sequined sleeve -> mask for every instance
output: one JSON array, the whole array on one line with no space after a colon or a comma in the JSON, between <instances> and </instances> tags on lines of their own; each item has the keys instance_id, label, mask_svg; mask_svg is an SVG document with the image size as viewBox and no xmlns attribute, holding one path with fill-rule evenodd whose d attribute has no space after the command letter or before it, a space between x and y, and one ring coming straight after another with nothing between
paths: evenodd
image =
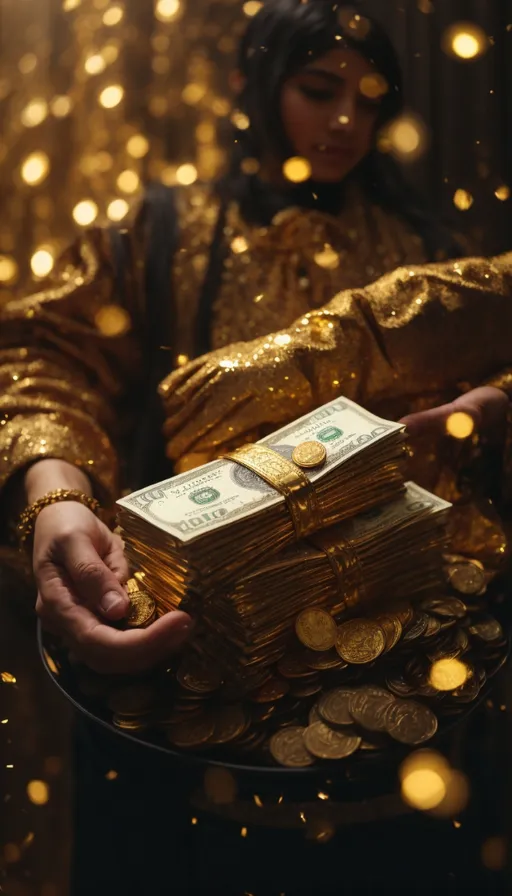
<instances>
[{"instance_id":1,"label":"sequined sleeve","mask_svg":"<svg viewBox=\"0 0 512 896\"><path fill-rule=\"evenodd\" d=\"M260 435L341 394L374 408L399 399L404 415L415 397L456 395L462 381L475 386L497 375L512 362L512 254L492 259L465 259L461 261L401 268L363 289L342 292L323 308L309 312L287 329L247 343L238 343L204 357L171 375L160 387L167 413L166 431L169 454L174 460L201 453L212 456L247 436Z\"/></svg>"},{"instance_id":2,"label":"sequined sleeve","mask_svg":"<svg viewBox=\"0 0 512 896\"><path fill-rule=\"evenodd\" d=\"M140 330L140 292L138 288L137 263L131 248L137 242L132 238L140 216L135 212L132 225L124 232L127 248L127 257L124 306L119 305L109 234L99 228L83 233L59 259L50 278L33 287L28 295L8 302L0 314L0 483L2 489L16 472L39 458L51 457L65 460L82 468L91 477L99 497L105 501L112 497L117 488L118 462L116 447L126 421L122 408L123 396L135 386L139 347L136 335Z\"/></svg>"}]
</instances>

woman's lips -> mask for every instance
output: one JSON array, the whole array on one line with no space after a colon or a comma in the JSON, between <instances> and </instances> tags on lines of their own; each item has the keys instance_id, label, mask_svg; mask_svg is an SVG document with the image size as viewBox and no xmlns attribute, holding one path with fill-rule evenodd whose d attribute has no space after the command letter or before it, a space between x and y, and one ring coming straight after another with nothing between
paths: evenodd
<instances>
[{"instance_id":1,"label":"woman's lips","mask_svg":"<svg viewBox=\"0 0 512 896\"><path fill-rule=\"evenodd\" d=\"M336 158L346 158L352 156L352 149L335 145L323 144L318 144L314 146L315 151L327 157Z\"/></svg>"}]
</instances>

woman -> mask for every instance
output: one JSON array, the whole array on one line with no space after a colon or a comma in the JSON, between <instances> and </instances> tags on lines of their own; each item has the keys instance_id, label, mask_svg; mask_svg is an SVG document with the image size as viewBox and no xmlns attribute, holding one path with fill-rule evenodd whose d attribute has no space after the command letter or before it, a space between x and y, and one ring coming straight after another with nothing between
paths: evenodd
<instances>
[{"instance_id":1,"label":"woman","mask_svg":"<svg viewBox=\"0 0 512 896\"><path fill-rule=\"evenodd\" d=\"M38 587L37 611L48 628L64 637L73 655L99 671L136 672L149 668L186 640L192 620L180 611L166 616L144 631L120 631L106 623L122 618L129 604L122 583L129 576L121 542L91 511L91 494L108 506L119 491L119 458L149 456L144 437L157 415L142 416L160 378L176 369L161 385L168 456L179 470L193 466L244 440L260 435L340 393L407 420L413 430L437 437L449 415L456 409L467 411L492 443L504 438L509 378L504 371L512 356L505 334L511 313L506 301L511 292L511 258L426 265L462 254L459 246L421 205L390 158L376 151L377 132L402 108L402 82L395 53L378 25L342 3L270 1L252 21L242 45L235 83L240 111L249 118L249 129L238 132L231 171L220 184L177 191L155 210L150 195L119 239L97 229L85 233L61 259L50 282L4 309L2 324L0 474L6 500L32 508L28 524L34 528L33 565ZM93 730L80 737L78 783L82 805L78 819L78 871L72 893L238 893L250 856L232 834L203 826L195 842L186 815L187 787L166 764L137 754ZM307 182L293 187L283 175L283 163L298 155L312 173ZM313 893L302 858L296 858L293 892ZM224 862L218 889L204 883L204 867L193 862L200 851L207 869ZM276 848L282 857L296 855L296 842L284 836ZM226 862L237 854L232 888L226 877ZM314 892L331 891L331 871ZM108 769L120 769L119 780L104 782ZM272 892L260 868L260 893ZM105 322L122 320L115 336ZM146 482L160 474L153 462ZM123 486L142 484L124 476ZM172 273L167 278L172 236Z\"/></svg>"}]
</instances>

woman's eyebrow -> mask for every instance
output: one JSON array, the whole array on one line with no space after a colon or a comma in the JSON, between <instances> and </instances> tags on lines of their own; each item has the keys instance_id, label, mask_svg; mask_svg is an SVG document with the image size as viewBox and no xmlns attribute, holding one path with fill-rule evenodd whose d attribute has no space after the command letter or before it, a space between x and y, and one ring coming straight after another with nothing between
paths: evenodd
<instances>
[{"instance_id":1,"label":"woman's eyebrow","mask_svg":"<svg viewBox=\"0 0 512 896\"><path fill-rule=\"evenodd\" d=\"M302 70L301 74L306 75L312 75L320 77L329 82L338 85L344 82L344 77L323 69L321 68L307 67Z\"/></svg>"}]
</instances>

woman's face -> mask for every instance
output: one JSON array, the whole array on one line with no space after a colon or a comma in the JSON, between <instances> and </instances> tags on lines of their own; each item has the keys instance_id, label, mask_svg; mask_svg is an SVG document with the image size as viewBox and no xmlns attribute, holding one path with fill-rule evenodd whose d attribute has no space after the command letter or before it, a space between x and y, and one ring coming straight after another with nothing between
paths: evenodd
<instances>
[{"instance_id":1,"label":"woman's face","mask_svg":"<svg viewBox=\"0 0 512 896\"><path fill-rule=\"evenodd\" d=\"M364 88L375 80L376 72L371 63L353 49L334 49L301 69L284 83L281 94L281 116L286 135L296 155L307 159L311 166L313 180L326 183L339 182L365 157L372 147L381 99L370 98L367 94L376 92Z\"/></svg>"}]
</instances>

